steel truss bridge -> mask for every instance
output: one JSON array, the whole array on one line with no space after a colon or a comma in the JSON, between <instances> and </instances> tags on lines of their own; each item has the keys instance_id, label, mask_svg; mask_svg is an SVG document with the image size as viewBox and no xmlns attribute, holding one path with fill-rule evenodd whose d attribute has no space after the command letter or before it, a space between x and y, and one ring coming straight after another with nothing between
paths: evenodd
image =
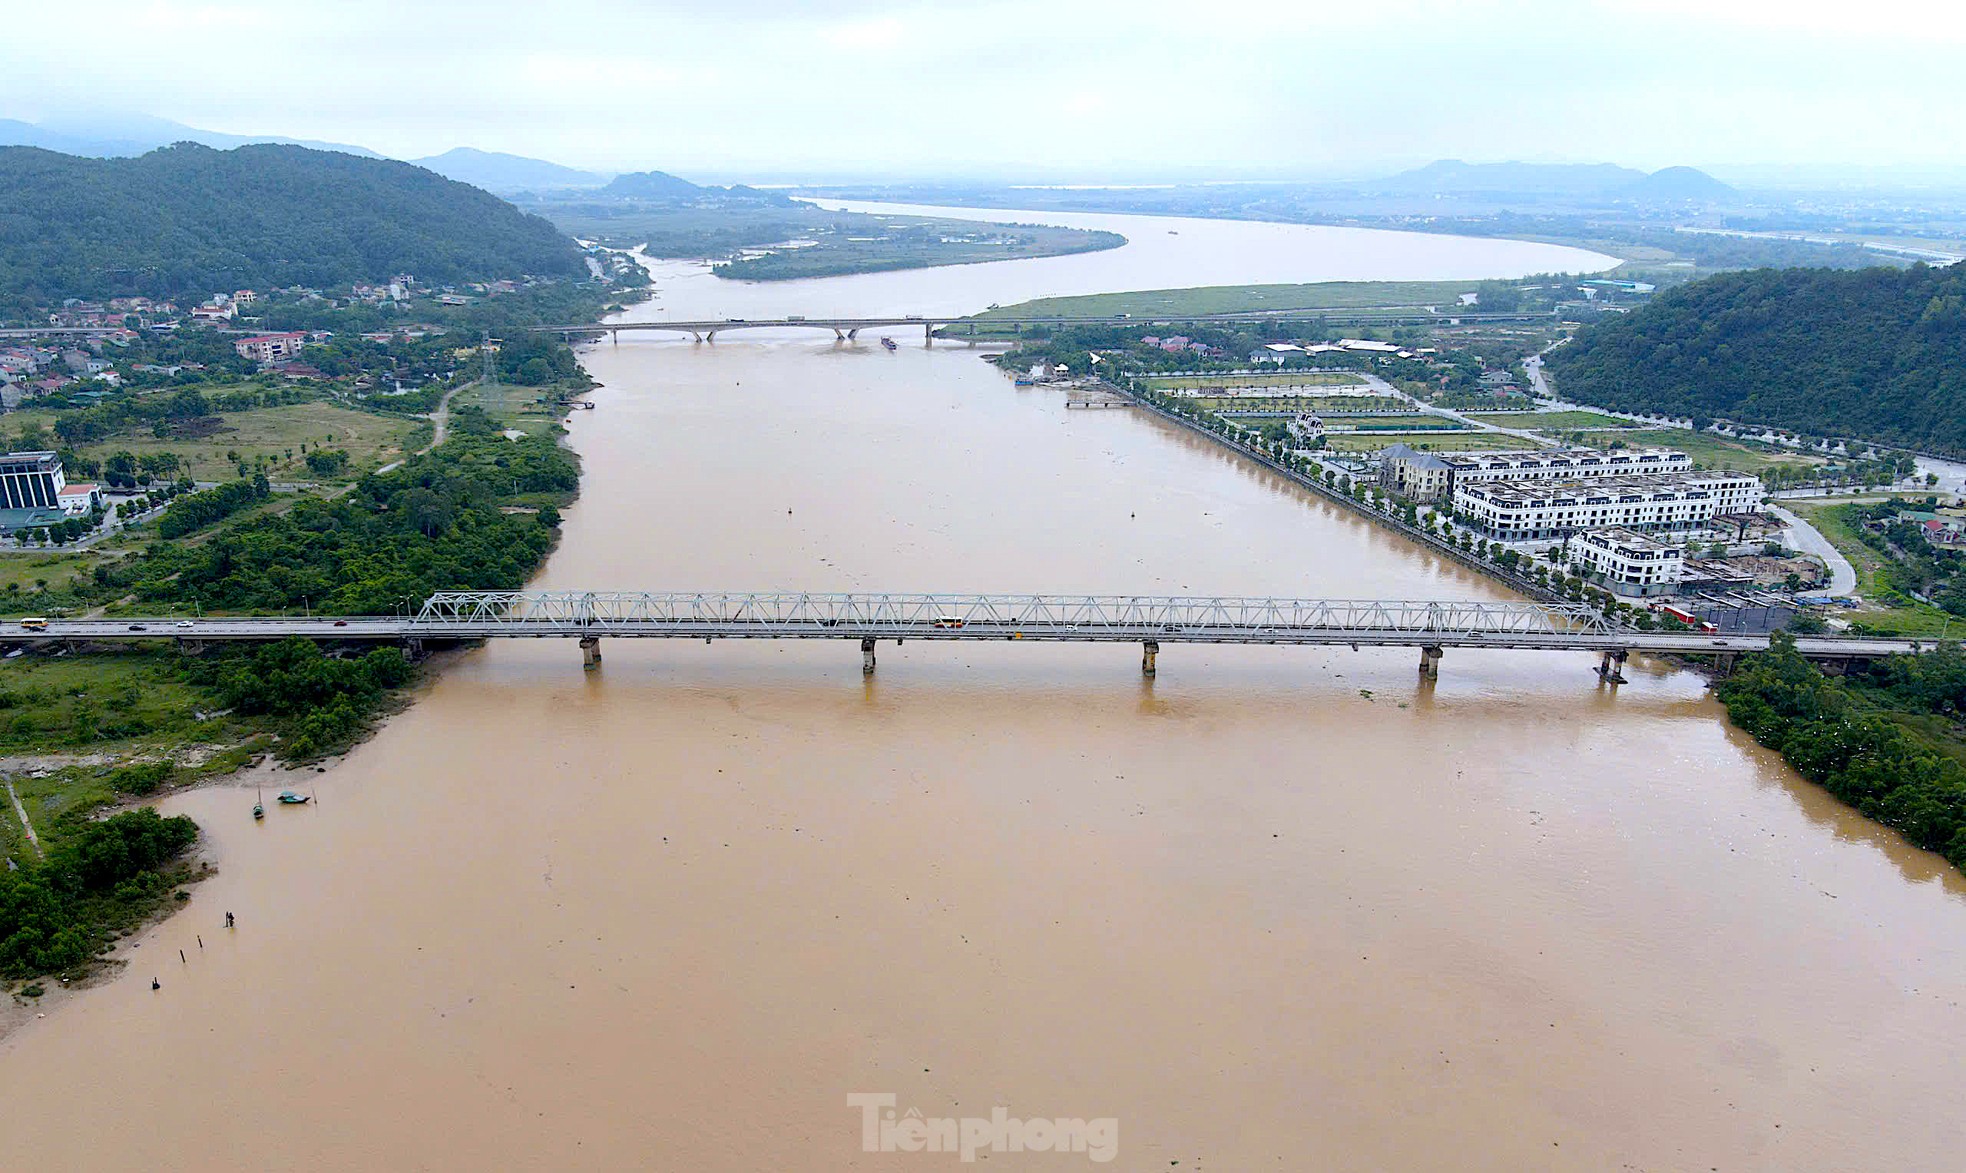
<instances>
[{"instance_id":1,"label":"steel truss bridge","mask_svg":"<svg viewBox=\"0 0 1966 1173\"><path fill-rule=\"evenodd\" d=\"M859 641L865 670L873 671L875 646L881 640L995 640L1142 644L1144 672L1152 673L1162 643L1252 644L1419 648L1422 673L1435 676L1444 649L1451 647L1593 652L1601 655L1600 672L1612 680L1631 651L1707 656L1731 662L1732 656L1768 648L1768 635L1641 631L1618 626L1587 605L1509 602L1086 595L832 593L796 592L473 591L435 593L413 613L390 617L51 619L45 628L0 627L0 642L173 640L195 651L207 642L264 641L297 637L333 642L394 642L419 651L429 646L496 638L578 639L589 667L599 666L601 638L830 639ZM1797 649L1814 659L1844 663L1930 649L1916 640L1801 637Z\"/></svg>"},{"instance_id":2,"label":"steel truss bridge","mask_svg":"<svg viewBox=\"0 0 1966 1173\"><path fill-rule=\"evenodd\" d=\"M1330 324L1381 325L1548 321L1553 313L1460 313L1421 306L1356 309L1254 311L1195 315L1033 316L974 318L966 316L911 315L896 317L788 317L765 319L665 320L537 326L533 331L573 336L612 335L617 342L621 333L654 331L689 334L700 341L712 341L717 333L750 329L831 329L839 339L855 339L862 330L922 328L926 340L942 328L944 337L960 340L973 336L986 341L991 335L978 335L977 330L1004 327L1108 325L1151 326L1227 324L1285 320L1294 321L1320 320ZM950 332L952 326L968 332Z\"/></svg>"}]
</instances>

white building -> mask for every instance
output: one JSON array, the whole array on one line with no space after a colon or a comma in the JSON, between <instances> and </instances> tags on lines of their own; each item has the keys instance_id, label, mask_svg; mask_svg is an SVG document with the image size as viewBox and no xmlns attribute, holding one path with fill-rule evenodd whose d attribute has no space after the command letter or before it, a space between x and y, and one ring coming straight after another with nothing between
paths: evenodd
<instances>
[{"instance_id":1,"label":"white building","mask_svg":"<svg viewBox=\"0 0 1966 1173\"><path fill-rule=\"evenodd\" d=\"M1609 451L1583 448L1509 450L1441 455L1451 470L1451 480L1454 485L1479 482L1553 480L1577 481L1605 477L1685 473L1692 471L1692 460L1687 454L1665 448L1631 448Z\"/></svg>"},{"instance_id":2,"label":"white building","mask_svg":"<svg viewBox=\"0 0 1966 1173\"><path fill-rule=\"evenodd\" d=\"M270 363L296 357L307 341L307 335L302 331L255 336L234 341L235 351L242 357L253 359L261 363Z\"/></svg>"},{"instance_id":3,"label":"white building","mask_svg":"<svg viewBox=\"0 0 1966 1173\"><path fill-rule=\"evenodd\" d=\"M59 505L65 515L72 516L86 516L102 504L102 494L100 486L94 483L71 483L63 486L58 493Z\"/></svg>"},{"instance_id":4,"label":"white building","mask_svg":"<svg viewBox=\"0 0 1966 1173\"><path fill-rule=\"evenodd\" d=\"M1410 500L1425 502L1437 500L1447 496L1452 489L1452 469L1444 457L1435 453L1416 450L1402 443L1395 443L1380 452L1379 483Z\"/></svg>"},{"instance_id":5,"label":"white building","mask_svg":"<svg viewBox=\"0 0 1966 1173\"><path fill-rule=\"evenodd\" d=\"M1607 477L1583 481L1508 481L1461 483L1452 488L1453 513L1491 538L1505 542L1555 539L1586 530L1627 529L1642 533L1697 534L1710 530L1717 515L1760 511L1763 501L1761 484L1755 477L1725 473L1692 473L1656 476Z\"/></svg>"},{"instance_id":6,"label":"white building","mask_svg":"<svg viewBox=\"0 0 1966 1173\"><path fill-rule=\"evenodd\" d=\"M59 508L61 492L66 484L62 462L56 453L44 451L11 452L0 458L0 509Z\"/></svg>"},{"instance_id":7,"label":"white building","mask_svg":"<svg viewBox=\"0 0 1966 1173\"><path fill-rule=\"evenodd\" d=\"M1318 416L1308 413L1300 413L1286 425L1286 432L1296 443L1309 444L1325 434L1326 429L1323 421Z\"/></svg>"},{"instance_id":8,"label":"white building","mask_svg":"<svg viewBox=\"0 0 1966 1173\"><path fill-rule=\"evenodd\" d=\"M1644 596L1673 593L1684 576L1684 552L1679 545L1659 541L1627 529L1591 530L1576 536L1569 549L1614 593L1631 596Z\"/></svg>"}]
</instances>

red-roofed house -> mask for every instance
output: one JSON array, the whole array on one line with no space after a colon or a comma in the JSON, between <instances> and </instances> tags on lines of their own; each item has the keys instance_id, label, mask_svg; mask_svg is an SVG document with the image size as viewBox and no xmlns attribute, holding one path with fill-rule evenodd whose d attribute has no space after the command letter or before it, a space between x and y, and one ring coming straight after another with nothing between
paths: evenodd
<instances>
[{"instance_id":1,"label":"red-roofed house","mask_svg":"<svg viewBox=\"0 0 1966 1173\"><path fill-rule=\"evenodd\" d=\"M63 512L70 516L85 516L102 505L102 495L100 486L93 483L70 483L62 486L58 494L58 502Z\"/></svg>"}]
</instances>

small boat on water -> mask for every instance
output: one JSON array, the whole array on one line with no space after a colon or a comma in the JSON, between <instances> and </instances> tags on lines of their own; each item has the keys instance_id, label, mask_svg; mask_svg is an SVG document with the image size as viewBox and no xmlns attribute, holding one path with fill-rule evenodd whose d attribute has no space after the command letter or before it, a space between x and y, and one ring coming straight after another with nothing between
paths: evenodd
<instances>
[{"instance_id":1,"label":"small boat on water","mask_svg":"<svg viewBox=\"0 0 1966 1173\"><path fill-rule=\"evenodd\" d=\"M280 792L277 801L282 804L289 805L298 805L308 803L312 796L299 794L290 790Z\"/></svg>"},{"instance_id":2,"label":"small boat on water","mask_svg":"<svg viewBox=\"0 0 1966 1173\"><path fill-rule=\"evenodd\" d=\"M256 802L252 810L252 815L255 820L263 820L265 815L263 803Z\"/></svg>"},{"instance_id":3,"label":"small boat on water","mask_svg":"<svg viewBox=\"0 0 1966 1173\"><path fill-rule=\"evenodd\" d=\"M896 344L891 337L883 336L880 340L883 347L889 351L894 351L898 349Z\"/></svg>"}]
</instances>

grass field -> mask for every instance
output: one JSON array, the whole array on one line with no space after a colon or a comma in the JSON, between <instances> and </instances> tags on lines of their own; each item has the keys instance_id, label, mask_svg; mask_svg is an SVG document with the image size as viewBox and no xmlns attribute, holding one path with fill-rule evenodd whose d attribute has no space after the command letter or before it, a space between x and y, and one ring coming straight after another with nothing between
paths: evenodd
<instances>
[{"instance_id":1,"label":"grass field","mask_svg":"<svg viewBox=\"0 0 1966 1173\"><path fill-rule=\"evenodd\" d=\"M1499 413L1463 412L1471 419L1497 426L1524 429L1568 429L1636 426L1627 421L1589 411L1559 411L1553 412Z\"/></svg>"},{"instance_id":2,"label":"grass field","mask_svg":"<svg viewBox=\"0 0 1966 1173\"><path fill-rule=\"evenodd\" d=\"M1193 404L1208 410L1244 410L1306 412L1327 416L1404 415L1408 418L1421 414L1416 412L1402 413L1398 411L1405 403L1388 397L1282 396L1216 397L1206 396L1192 399Z\"/></svg>"},{"instance_id":3,"label":"grass field","mask_svg":"<svg viewBox=\"0 0 1966 1173\"><path fill-rule=\"evenodd\" d=\"M1444 417L1424 414L1375 415L1343 416L1341 422L1363 430L1389 430L1436 431L1447 432L1475 430L1462 422Z\"/></svg>"},{"instance_id":4,"label":"grass field","mask_svg":"<svg viewBox=\"0 0 1966 1173\"><path fill-rule=\"evenodd\" d=\"M1331 282L1304 284L1226 286L1127 292L1039 299L985 312L980 318L1044 315L1099 316L1130 314L1150 321L1155 314L1208 314L1256 311L1335 310L1457 304L1459 294L1474 291L1479 282Z\"/></svg>"},{"instance_id":5,"label":"grass field","mask_svg":"<svg viewBox=\"0 0 1966 1173\"><path fill-rule=\"evenodd\" d=\"M101 459L121 449L137 454L168 452L177 454L194 480L228 480L238 474L231 453L250 463L262 455L269 458L269 476L275 480L352 480L402 455L404 441L418 425L418 421L356 411L320 401L221 415L227 430L199 439L160 439L147 435L121 435L87 445L79 451L88 458ZM351 460L342 474L324 478L307 469L298 445L347 450Z\"/></svg>"},{"instance_id":6,"label":"grass field","mask_svg":"<svg viewBox=\"0 0 1966 1173\"><path fill-rule=\"evenodd\" d=\"M114 653L60 656L30 654L0 661L0 752L100 754L119 761L135 756L159 757L190 744L223 745L238 743L253 732L235 718L206 714L211 703L198 689L182 681L171 665L172 652L156 649ZM60 835L62 815L119 799L103 777L109 767L85 765L56 770L38 778L25 771L10 778L44 846ZM29 849L14 807L0 795L0 850L13 855ZM220 760L216 766L238 765Z\"/></svg>"},{"instance_id":7,"label":"grass field","mask_svg":"<svg viewBox=\"0 0 1966 1173\"><path fill-rule=\"evenodd\" d=\"M565 411L551 402L552 390L544 388L517 386L506 384L491 385L477 384L459 391L452 401L452 407L477 406L498 419L523 427L529 422L557 421L564 417Z\"/></svg>"},{"instance_id":8,"label":"grass field","mask_svg":"<svg viewBox=\"0 0 1966 1173\"><path fill-rule=\"evenodd\" d=\"M1390 437L1368 433L1361 434L1327 433L1327 447L1334 451L1350 453L1365 453L1377 451L1395 442L1404 443L1416 449L1442 452L1489 451L1525 448L1525 442L1518 438L1490 433L1469 431L1458 433L1432 434L1422 437Z\"/></svg>"},{"instance_id":9,"label":"grass field","mask_svg":"<svg viewBox=\"0 0 1966 1173\"><path fill-rule=\"evenodd\" d=\"M22 592L32 592L45 580L48 589L59 590L75 577L89 573L100 558L97 554L32 551L10 551L0 554L0 593L11 594L16 584ZM0 610L7 606L0 602Z\"/></svg>"},{"instance_id":10,"label":"grass field","mask_svg":"<svg viewBox=\"0 0 1966 1173\"><path fill-rule=\"evenodd\" d=\"M1846 502L1811 502L1787 500L1780 503L1817 528L1851 563L1857 574L1857 593L1870 601L1881 601L1891 589L1883 579L1882 572L1888 562L1884 555L1862 542L1850 518L1851 504ZM1938 608L1908 600L1904 606L1886 606L1847 615L1852 620L1882 630L1894 630L1909 635L1930 635L1956 628L1966 631L1966 622L1949 616Z\"/></svg>"},{"instance_id":11,"label":"grass field","mask_svg":"<svg viewBox=\"0 0 1966 1173\"><path fill-rule=\"evenodd\" d=\"M1760 444L1678 429L1656 429L1621 433L1593 438L1594 443L1607 444L1615 440L1634 446L1658 446L1671 448L1687 453L1697 465L1706 468L1759 474L1776 465L1805 466L1824 463L1821 459Z\"/></svg>"},{"instance_id":12,"label":"grass field","mask_svg":"<svg viewBox=\"0 0 1966 1173\"><path fill-rule=\"evenodd\" d=\"M1366 380L1348 372L1321 371L1302 371L1298 372L1268 372L1248 374L1222 374L1171 376L1151 376L1142 380L1149 389L1160 391L1227 388L1255 388L1362 386Z\"/></svg>"}]
</instances>

